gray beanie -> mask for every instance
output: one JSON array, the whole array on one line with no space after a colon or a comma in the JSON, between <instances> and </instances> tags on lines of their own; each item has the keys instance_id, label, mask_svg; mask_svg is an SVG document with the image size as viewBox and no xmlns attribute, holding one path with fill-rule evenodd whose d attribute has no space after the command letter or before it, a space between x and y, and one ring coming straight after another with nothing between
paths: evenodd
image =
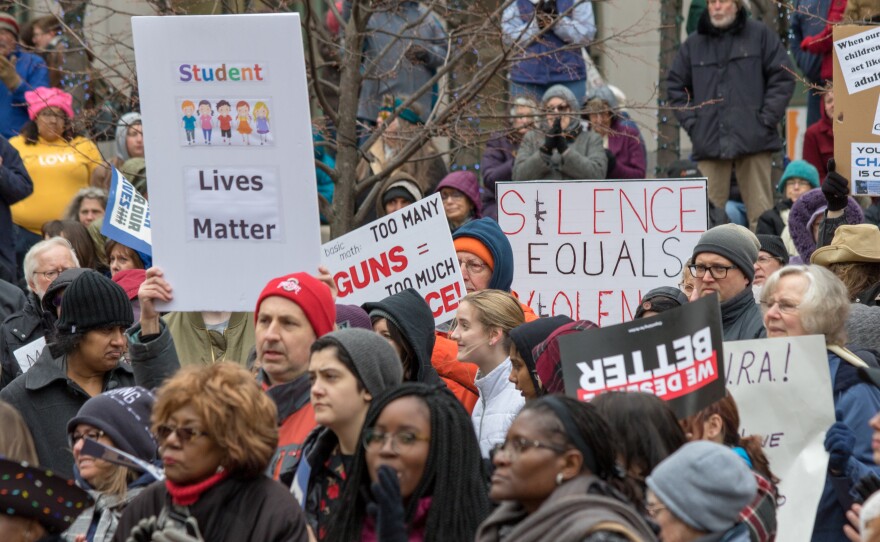
<instances>
[{"instance_id":1,"label":"gray beanie","mask_svg":"<svg viewBox=\"0 0 880 542\"><path fill-rule=\"evenodd\" d=\"M767 234L758 234L757 237L761 245L760 250L764 251L781 260L783 265L788 265L789 261L789 254L781 237L779 236Z\"/></svg>"},{"instance_id":2,"label":"gray beanie","mask_svg":"<svg viewBox=\"0 0 880 542\"><path fill-rule=\"evenodd\" d=\"M403 379L403 369L399 356L389 342L374 332L359 328L348 328L326 334L322 339L329 339L348 354L352 361L359 377L367 391L374 397L386 389L399 385Z\"/></svg>"},{"instance_id":3,"label":"gray beanie","mask_svg":"<svg viewBox=\"0 0 880 542\"><path fill-rule=\"evenodd\" d=\"M673 515L696 530L712 533L724 532L735 525L743 508L753 500L757 493L757 485L753 474L743 459L725 446L708 441L696 441L687 444L658 464L646 481L647 485Z\"/></svg>"},{"instance_id":4,"label":"gray beanie","mask_svg":"<svg viewBox=\"0 0 880 542\"><path fill-rule=\"evenodd\" d=\"M692 259L694 263L698 254L707 252L720 255L730 260L735 266L741 270L751 284L754 279L754 265L757 260L760 247L760 242L750 230L741 226L733 224L724 224L710 229L702 235L694 249Z\"/></svg>"},{"instance_id":5,"label":"gray beanie","mask_svg":"<svg viewBox=\"0 0 880 542\"><path fill-rule=\"evenodd\" d=\"M546 105L550 99L556 97L561 98L566 101L569 106L571 114L574 114L578 111L579 107L576 96L574 94L570 89L563 85L554 85L549 88L545 92L542 98L542 105Z\"/></svg>"}]
</instances>

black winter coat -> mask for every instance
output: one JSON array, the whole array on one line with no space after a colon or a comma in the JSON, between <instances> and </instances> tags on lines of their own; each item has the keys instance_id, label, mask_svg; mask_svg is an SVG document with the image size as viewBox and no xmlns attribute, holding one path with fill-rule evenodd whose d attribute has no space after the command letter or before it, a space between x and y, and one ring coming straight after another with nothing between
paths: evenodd
<instances>
[{"instance_id":1,"label":"black winter coat","mask_svg":"<svg viewBox=\"0 0 880 542\"><path fill-rule=\"evenodd\" d=\"M678 119L688 133L693 144L694 160L715 159L732 159L751 154L782 149L782 143L777 129L794 90L795 82L787 54L777 35L763 23L749 19L742 7L730 27L719 29L712 26L706 9L696 30L680 48L668 76L668 97Z\"/></svg>"},{"instance_id":2,"label":"black winter coat","mask_svg":"<svg viewBox=\"0 0 880 542\"><path fill-rule=\"evenodd\" d=\"M26 299L26 303L21 310L7 317L0 326L0 366L2 366L2 375L0 375L0 391L23 373L13 353L20 348L42 338L50 341L50 336L54 329L54 319L51 314L43 310L39 299L35 293L31 292Z\"/></svg>"},{"instance_id":3,"label":"black winter coat","mask_svg":"<svg viewBox=\"0 0 880 542\"><path fill-rule=\"evenodd\" d=\"M779 202L772 208L767 210L759 217L756 229L756 234L762 234L780 236L784 230L787 224L782 220L781 211L790 210L792 205L792 200L786 199Z\"/></svg>"},{"instance_id":4,"label":"black winter coat","mask_svg":"<svg viewBox=\"0 0 880 542\"><path fill-rule=\"evenodd\" d=\"M5 137L0 136L0 191L0 279L14 282L17 268L13 228L10 206L28 197L33 191L33 183L23 163L17 150L11 145Z\"/></svg>"}]
</instances>

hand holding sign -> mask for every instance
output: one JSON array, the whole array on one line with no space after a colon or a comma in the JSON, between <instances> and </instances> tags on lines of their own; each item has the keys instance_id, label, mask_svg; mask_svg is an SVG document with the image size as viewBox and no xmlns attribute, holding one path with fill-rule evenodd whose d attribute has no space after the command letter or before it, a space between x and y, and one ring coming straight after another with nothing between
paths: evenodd
<instances>
[{"instance_id":1,"label":"hand holding sign","mask_svg":"<svg viewBox=\"0 0 880 542\"><path fill-rule=\"evenodd\" d=\"M161 268L153 267L146 271L146 278L139 288L138 295L141 311L140 315L141 331L141 335L151 335L160 333L161 329L159 323L159 312L153 303L157 300L168 302L173 298L171 285L164 278L164 273Z\"/></svg>"}]
</instances>

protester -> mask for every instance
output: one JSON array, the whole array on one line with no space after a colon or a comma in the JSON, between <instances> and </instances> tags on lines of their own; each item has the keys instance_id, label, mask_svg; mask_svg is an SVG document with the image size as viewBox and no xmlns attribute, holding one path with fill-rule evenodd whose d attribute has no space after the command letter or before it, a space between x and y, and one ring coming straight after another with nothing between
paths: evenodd
<instances>
[{"instance_id":1,"label":"protester","mask_svg":"<svg viewBox=\"0 0 880 542\"><path fill-rule=\"evenodd\" d=\"M336 169L335 154L329 146L322 134L313 127L312 134L314 149L315 169L318 194L324 198L328 204L332 203L335 190L335 184L329 173L319 165L319 163L331 171ZM322 214L321 219L321 223L326 225L327 221Z\"/></svg>"},{"instance_id":2,"label":"protester","mask_svg":"<svg viewBox=\"0 0 880 542\"><path fill-rule=\"evenodd\" d=\"M0 433L0 456L12 460L26 462L31 465L38 465L38 459L32 436L20 413L12 406L4 401L0 400L0 426L5 429Z\"/></svg>"},{"instance_id":3,"label":"protester","mask_svg":"<svg viewBox=\"0 0 880 542\"><path fill-rule=\"evenodd\" d=\"M605 179L607 172L607 161L600 136L594 132L583 129L578 114L579 102L571 90L561 85L553 85L543 95L541 106L546 116L538 126L526 134L516 158L513 170L513 180L560 180Z\"/></svg>"},{"instance_id":4,"label":"protester","mask_svg":"<svg viewBox=\"0 0 880 542\"><path fill-rule=\"evenodd\" d=\"M148 486L157 480L153 475L110 463L102 459L83 454L84 438L110 446L148 463L153 463L157 458L157 444L154 437L150 432L150 416L155 398L148 389L136 387L113 389L93 397L84 403L77 415L66 424L74 460L74 471L79 486L88 491L95 504L81 513L74 523L65 533L65 538L70 542L76 542L81 535L89 542L109 542L113 538L121 516L127 505Z\"/></svg>"},{"instance_id":5,"label":"protester","mask_svg":"<svg viewBox=\"0 0 880 542\"><path fill-rule=\"evenodd\" d=\"M560 337L599 327L594 323L587 320L581 320L560 326L550 334L546 340L533 349L533 356L536 362L532 376L535 389L538 396L557 393L565 393L561 355L558 342Z\"/></svg>"},{"instance_id":6,"label":"protester","mask_svg":"<svg viewBox=\"0 0 880 542\"><path fill-rule=\"evenodd\" d=\"M0 195L0 279L9 282L15 282L20 264L16 258L15 229L12 218L11 206L31 195L33 191L33 184L26 168L18 152L5 137L0 136ZM0 14L0 27L3 27L3 16ZM0 37L6 32L0 29Z\"/></svg>"},{"instance_id":7,"label":"protester","mask_svg":"<svg viewBox=\"0 0 880 542\"><path fill-rule=\"evenodd\" d=\"M868 424L872 416L880 410L880 389L859 380L855 364L863 365L866 358L869 364L875 365L876 361L868 351L860 351L855 354L843 348L846 341L845 325L850 305L844 284L825 268L815 265L806 266L794 265L779 270L766 281L762 294L761 304L768 337L786 337L819 334L825 336L835 409L838 421L829 428L825 438L825 446L830 455L826 480L816 516L812 540L844 540L843 527L846 523L845 514L851 503L843 501L841 496L851 490L861 478L871 472L880 475L880 467L874 464L872 457L872 436Z\"/></svg>"},{"instance_id":8,"label":"protester","mask_svg":"<svg viewBox=\"0 0 880 542\"><path fill-rule=\"evenodd\" d=\"M581 48L588 46L596 34L596 24L591 1L580 2L569 0L519 0L508 5L502 15L502 37L506 46L513 48L516 52L509 76L509 92L512 98L526 96L537 99L553 86L560 85L568 89L579 102L586 92L587 68Z\"/></svg>"},{"instance_id":9,"label":"protester","mask_svg":"<svg viewBox=\"0 0 880 542\"><path fill-rule=\"evenodd\" d=\"M64 271L51 283L41 301L41 307L43 311L43 321L51 326L46 329L47 333L45 339L50 343L54 341L55 337L55 329L54 324L61 315L62 302L63 296L67 289L74 280L84 273L91 270L84 268L72 268ZM17 376L22 373L20 371L15 375Z\"/></svg>"},{"instance_id":10,"label":"protester","mask_svg":"<svg viewBox=\"0 0 880 542\"><path fill-rule=\"evenodd\" d=\"M757 237L760 242L761 249L758 252L758 257L754 265L754 273L753 290L756 290L763 285L766 279L776 271L789 263L789 254L781 238L775 235L758 234Z\"/></svg>"},{"instance_id":11,"label":"protester","mask_svg":"<svg viewBox=\"0 0 880 542\"><path fill-rule=\"evenodd\" d=\"M513 99L513 104L510 110L509 128L493 134L487 143L482 155L480 166L483 184L482 199L483 215L497 221L496 182L512 180L514 163L524 136L536 125L540 117L536 114L538 109L537 103L533 99L526 96L518 96Z\"/></svg>"},{"instance_id":12,"label":"protester","mask_svg":"<svg viewBox=\"0 0 880 542\"><path fill-rule=\"evenodd\" d=\"M700 441L688 443L658 465L647 479L649 490L647 508L660 526L660 538L665 541L683 542L716 540L744 542L749 540L748 527L739 521L739 512L752 501L757 491L755 480L748 467L737 454L726 447L712 442Z\"/></svg>"},{"instance_id":13,"label":"protester","mask_svg":"<svg viewBox=\"0 0 880 542\"><path fill-rule=\"evenodd\" d=\"M118 542L146 540L179 540L182 534L214 542L283 540L308 541L305 517L297 502L286 488L263 475L275 448L279 433L274 422L276 410L271 400L261 391L247 371L227 362L206 367L191 367L183 369L159 388L151 419L153 431L157 438L166 477L165 483L152 485L127 507L120 521L114 540Z\"/></svg>"},{"instance_id":14,"label":"protester","mask_svg":"<svg viewBox=\"0 0 880 542\"><path fill-rule=\"evenodd\" d=\"M681 277L681 281L678 285L679 289L686 295L689 301L692 300L692 295L694 294L696 286L696 280L690 272L689 266L692 264L692 260L688 259L682 270Z\"/></svg>"},{"instance_id":15,"label":"protester","mask_svg":"<svg viewBox=\"0 0 880 542\"><path fill-rule=\"evenodd\" d=\"M52 283L66 270L79 267L79 263L69 242L65 238L57 237L36 243L27 253L24 260L24 274L27 279L28 288L27 303L20 311L7 317L0 327L0 360L2 367L0 378L0 389L5 388L22 370L14 353L26 345L37 345L36 340L45 344L44 338L53 334L54 319L45 316L41 305L42 299Z\"/></svg>"},{"instance_id":16,"label":"protester","mask_svg":"<svg viewBox=\"0 0 880 542\"><path fill-rule=\"evenodd\" d=\"M809 261L814 250L818 247L830 242L833 237L833 228L829 227L826 229L831 233L827 237L827 242L823 243L818 235L824 223L829 221L823 218L828 204L828 200L823 192L824 188L814 189L801 196L793 205L789 218L789 231L794 245L798 254L790 259L791 263L801 264ZM855 200L844 195L842 201L843 205L838 209L843 210L843 217L838 222L846 224L862 224L864 215L861 208ZM810 227L811 219L816 225L816 236Z\"/></svg>"},{"instance_id":17,"label":"protester","mask_svg":"<svg viewBox=\"0 0 880 542\"><path fill-rule=\"evenodd\" d=\"M819 174L815 167L803 160L796 160L789 163L784 172L777 186L777 191L784 196L777 204L759 217L756 233L781 236L790 248L790 252L796 252L791 242L791 236L787 230L790 211L792 206L797 199L812 188L819 187Z\"/></svg>"},{"instance_id":18,"label":"protester","mask_svg":"<svg viewBox=\"0 0 880 542\"><path fill-rule=\"evenodd\" d=\"M817 249L811 254L811 263L828 268L845 284L850 302L872 306L877 306L880 299L880 229L870 224L858 224L856 225L842 225L836 231L831 244Z\"/></svg>"},{"instance_id":19,"label":"protester","mask_svg":"<svg viewBox=\"0 0 880 542\"><path fill-rule=\"evenodd\" d=\"M819 118L808 126L804 134L802 149L802 154L805 160L816 168L821 180L828 174L826 167L829 159L833 158L834 150L833 120L834 114L834 95L833 90L830 86L819 94L821 100Z\"/></svg>"},{"instance_id":20,"label":"protester","mask_svg":"<svg viewBox=\"0 0 880 542\"><path fill-rule=\"evenodd\" d=\"M134 320L139 322L140 318L140 305L138 297L139 290L146 278L146 271L141 269L132 269L118 272L111 280L122 287L131 303L133 312ZM170 314L166 316L166 324L171 316ZM187 359L184 357L177 356L181 359Z\"/></svg>"},{"instance_id":21,"label":"protester","mask_svg":"<svg viewBox=\"0 0 880 542\"><path fill-rule=\"evenodd\" d=\"M141 114L135 111L126 113L120 117L116 125L115 140L115 148L116 154L113 165L118 168L122 167L125 162L132 158L142 158L146 155L144 154L143 135L143 128Z\"/></svg>"},{"instance_id":22,"label":"protester","mask_svg":"<svg viewBox=\"0 0 880 542\"><path fill-rule=\"evenodd\" d=\"M526 400L533 399L538 396L538 390L540 386L535 370L535 360L532 351L554 331L562 326L574 322L564 314L551 317L540 318L531 322L524 323L510 330L509 335L511 343L508 356L511 363L511 369L508 379Z\"/></svg>"},{"instance_id":23,"label":"protester","mask_svg":"<svg viewBox=\"0 0 880 542\"><path fill-rule=\"evenodd\" d=\"M336 328L339 329L357 328L369 330L374 330L369 315L363 308L356 305L349 305L336 303Z\"/></svg>"},{"instance_id":24,"label":"protester","mask_svg":"<svg viewBox=\"0 0 880 542\"><path fill-rule=\"evenodd\" d=\"M822 95L814 89L825 85L821 75L822 57L804 50L799 46L804 38L818 34L824 30L825 26L824 17L828 10L831 0L796 0L789 12L789 28L791 35L789 42L790 50L798 67L808 83L807 106L807 126L811 125L820 119L820 111L822 107Z\"/></svg>"},{"instance_id":25,"label":"protester","mask_svg":"<svg viewBox=\"0 0 880 542\"><path fill-rule=\"evenodd\" d=\"M94 221L102 221L104 216L107 203L107 195L105 191L96 187L86 187L77 192L66 209L64 216L64 220L69 220L78 221L87 227Z\"/></svg>"},{"instance_id":26,"label":"protester","mask_svg":"<svg viewBox=\"0 0 880 542\"><path fill-rule=\"evenodd\" d=\"M509 292L513 281L513 252L509 241L496 222L487 217L469 222L453 233L453 241L467 292L470 293L486 289L494 289ZM529 306L521 303L521 307L527 322L539 318Z\"/></svg>"},{"instance_id":27,"label":"protester","mask_svg":"<svg viewBox=\"0 0 880 542\"><path fill-rule=\"evenodd\" d=\"M847 0L831 0L827 13L818 14L824 18L825 26L820 32L803 38L800 43L800 49L821 57L820 76L821 80L826 81L832 80L833 74L832 63L833 47L833 43L832 35L835 24L840 22L843 18L844 12L847 6Z\"/></svg>"},{"instance_id":28,"label":"protester","mask_svg":"<svg viewBox=\"0 0 880 542\"><path fill-rule=\"evenodd\" d=\"M302 459L299 463L292 489L304 511L313 534L320 540L326 539L329 519L337 509L353 456L360 445L361 430L372 400L386 390L401 384L403 377L403 370L391 345L374 332L358 329L347 329L330 333L316 340L311 347L311 357L308 370L311 383L311 400L319 426L307 438L302 447Z\"/></svg>"},{"instance_id":29,"label":"protester","mask_svg":"<svg viewBox=\"0 0 880 542\"><path fill-rule=\"evenodd\" d=\"M358 447L336 512L329 522L328 540L435 541L472 540L479 524L487 515L490 507L485 488L485 474L478 444L464 409L448 390L419 383L405 383L373 398L361 435L362 446Z\"/></svg>"},{"instance_id":30,"label":"protester","mask_svg":"<svg viewBox=\"0 0 880 542\"><path fill-rule=\"evenodd\" d=\"M108 239L105 245L105 254L107 254L111 277L122 270L131 269L147 269L153 261L145 254L112 239Z\"/></svg>"},{"instance_id":31,"label":"protester","mask_svg":"<svg viewBox=\"0 0 880 542\"><path fill-rule=\"evenodd\" d=\"M19 35L19 23L10 13L1 13L0 18L0 80L3 84L0 88L0 135L7 139L17 135L27 121L26 100L25 93L40 87L49 87L49 77L45 62L37 55L23 51L18 43Z\"/></svg>"},{"instance_id":32,"label":"protester","mask_svg":"<svg viewBox=\"0 0 880 542\"><path fill-rule=\"evenodd\" d=\"M17 408L32 430L41 464L68 477L73 473L73 461L67 450L66 422L73 418L88 398L108 390L135 385L153 388L178 369L178 364L159 359L145 362L137 354L132 356L130 365L122 361L128 341L136 342L138 337L126 337L125 333L133 321L131 305L124 291L109 279L93 271L87 271L72 281L65 291L61 304L61 316L56 323L56 336L52 348L45 348L35 364L1 391L0 397ZM152 298L143 289L140 293L143 319L145 306L152 306ZM136 354L137 350L133 345L129 348Z\"/></svg>"},{"instance_id":33,"label":"protester","mask_svg":"<svg viewBox=\"0 0 880 542\"><path fill-rule=\"evenodd\" d=\"M34 189L31 195L12 206L13 220L18 227L17 252L23 254L39 240L40 227L47 221L62 218L66 207L79 190L89 186L97 169L104 162L94 142L74 134L72 100L71 95L57 89L43 87L25 93L30 120L21 129L21 134L11 139L10 144L17 149L33 182Z\"/></svg>"},{"instance_id":34,"label":"protester","mask_svg":"<svg viewBox=\"0 0 880 542\"><path fill-rule=\"evenodd\" d=\"M724 340L740 340L760 338L766 335L761 319L761 313L754 301L752 289L755 273L754 267L758 257L759 242L755 236L745 228L735 225L726 225L713 228L703 234L694 249L692 258L693 264L689 265L690 272L695 278L700 297L715 293L720 304Z\"/></svg>"},{"instance_id":35,"label":"protester","mask_svg":"<svg viewBox=\"0 0 880 542\"><path fill-rule=\"evenodd\" d=\"M740 520L748 526L751 540L755 542L770 542L774 540L777 532L777 486L780 481L773 473L762 447L762 437L758 435L741 436L739 411L732 396L728 395L681 422L689 440L706 440L727 446L740 456L752 471L757 485L757 493L753 501L740 512Z\"/></svg>"},{"instance_id":36,"label":"protester","mask_svg":"<svg viewBox=\"0 0 880 542\"><path fill-rule=\"evenodd\" d=\"M407 289L381 300L364 304L364 309L368 310L373 331L383 337L391 344L401 361L403 369L403 380L408 382L417 381L432 385L443 383L451 390L469 413L473 411L479 393L474 383L476 375L476 366L471 363L464 363L457 360L445 363L438 363L434 358L433 353L437 339L434 330L434 317L430 308L419 293L413 289Z\"/></svg>"},{"instance_id":37,"label":"protester","mask_svg":"<svg viewBox=\"0 0 880 542\"><path fill-rule=\"evenodd\" d=\"M606 437L612 432L609 425L594 406L571 398L551 395L529 402L511 426L503 443L497 446L493 455L494 471L489 497L502 503L481 525L476 538L477 542L564 540L595 542L606 540L656 540L653 531L628 500L636 493L632 483L619 475L616 464L618 451L613 440Z\"/></svg>"},{"instance_id":38,"label":"protester","mask_svg":"<svg viewBox=\"0 0 880 542\"><path fill-rule=\"evenodd\" d=\"M78 221L70 220L54 220L44 224L41 229L43 239L60 236L68 240L73 248L73 250L77 257L80 267L92 269L106 274L110 270L102 265L98 259L93 241L86 227Z\"/></svg>"},{"instance_id":39,"label":"protester","mask_svg":"<svg viewBox=\"0 0 880 542\"><path fill-rule=\"evenodd\" d=\"M724 0L710 3L700 18L697 30L679 48L667 78L669 105L694 144L693 153L701 171L707 175L709 196L716 208L724 209L729 195L731 170L735 167L738 183L746 206L750 228L755 229L758 217L773 206L771 183L771 155L783 148L777 126L782 119L795 87L794 75L785 50L776 34L761 22L749 19L744 0Z\"/></svg>"},{"instance_id":40,"label":"protester","mask_svg":"<svg viewBox=\"0 0 880 542\"><path fill-rule=\"evenodd\" d=\"M606 86L591 89L585 96L582 117L589 122L590 129L602 138L608 164L606 177L610 179L644 179L646 172L646 151L638 129L633 122L623 122L618 110L618 102L610 88Z\"/></svg>"},{"instance_id":41,"label":"protester","mask_svg":"<svg viewBox=\"0 0 880 542\"><path fill-rule=\"evenodd\" d=\"M418 201L423 198L423 194L419 185L415 178L411 175L402 171L398 171L393 174L383 183L383 187L380 189L381 197L377 198L376 215L379 218L401 209Z\"/></svg>"},{"instance_id":42,"label":"protester","mask_svg":"<svg viewBox=\"0 0 880 542\"><path fill-rule=\"evenodd\" d=\"M451 232L454 232L463 225L473 220L481 218L482 204L478 177L471 171L455 171L446 176L437 186L437 190L440 194L446 216Z\"/></svg>"},{"instance_id":43,"label":"protester","mask_svg":"<svg viewBox=\"0 0 880 542\"><path fill-rule=\"evenodd\" d=\"M199 364L208 365L224 360L244 366L250 351L255 346L254 317L251 312L188 311L167 313L163 318L174 341L174 346L182 366ZM113 280L120 275L129 271L118 271Z\"/></svg>"},{"instance_id":44,"label":"protester","mask_svg":"<svg viewBox=\"0 0 880 542\"><path fill-rule=\"evenodd\" d=\"M75 486L71 480L66 479L50 469L41 468L27 462L4 458L0 458L0 527L4 542L61 542L65 540L59 535L72 524L76 518L76 513L91 505L91 500L85 491Z\"/></svg>"},{"instance_id":45,"label":"protester","mask_svg":"<svg viewBox=\"0 0 880 542\"><path fill-rule=\"evenodd\" d=\"M511 330L525 321L518 301L508 293L496 290L485 290L468 294L460 300L454 328L449 337L458 343L458 359L475 364L478 368L475 384L479 392L479 399L471 415L474 427L483 457L488 458L492 446L503 441L507 430L525 401L508 378L511 372L511 364L508 354L511 342L509 336Z\"/></svg>"},{"instance_id":46,"label":"protester","mask_svg":"<svg viewBox=\"0 0 880 542\"><path fill-rule=\"evenodd\" d=\"M591 402L608 423L618 448L618 461L628 477L636 483L639 489L634 504L641 510L643 509L646 490L645 480L654 470L658 464L676 451L688 441L674 413L667 403L655 395L642 392L612 392L600 394Z\"/></svg>"},{"instance_id":47,"label":"protester","mask_svg":"<svg viewBox=\"0 0 880 542\"><path fill-rule=\"evenodd\" d=\"M637 319L651 317L666 311L680 307L688 303L688 297L679 289L672 287L665 286L651 290L644 295L641 300L633 318Z\"/></svg>"}]
</instances>

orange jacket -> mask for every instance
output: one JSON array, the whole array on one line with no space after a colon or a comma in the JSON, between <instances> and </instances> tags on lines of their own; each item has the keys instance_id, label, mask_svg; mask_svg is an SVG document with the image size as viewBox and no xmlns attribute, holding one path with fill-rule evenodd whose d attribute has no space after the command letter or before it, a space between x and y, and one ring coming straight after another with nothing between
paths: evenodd
<instances>
[{"instance_id":1,"label":"orange jacket","mask_svg":"<svg viewBox=\"0 0 880 542\"><path fill-rule=\"evenodd\" d=\"M458 361L457 356L458 348L455 342L438 333L432 353L431 361L432 365L451 391L470 414L479 398L478 391L474 383L477 371L476 365Z\"/></svg>"}]
</instances>

